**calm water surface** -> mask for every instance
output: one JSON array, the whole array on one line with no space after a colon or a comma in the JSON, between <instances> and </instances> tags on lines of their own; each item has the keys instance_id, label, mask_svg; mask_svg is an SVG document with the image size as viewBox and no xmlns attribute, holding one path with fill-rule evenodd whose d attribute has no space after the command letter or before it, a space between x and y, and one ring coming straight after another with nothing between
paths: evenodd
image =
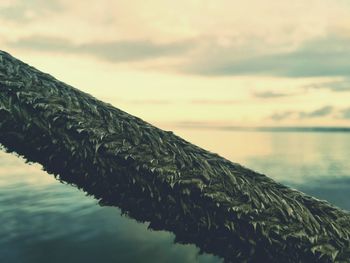
<instances>
[{"instance_id":1,"label":"calm water surface","mask_svg":"<svg viewBox=\"0 0 350 263\"><path fill-rule=\"evenodd\" d=\"M13 263L70 262L145 262L197 262L208 263L221 262L221 260L211 255L199 255L196 246L173 244L174 235L161 231L149 231L146 225L120 215L120 211L113 207L100 207L95 200L75 188L60 183L41 170L39 165L29 165L15 156L0 152L0 262ZM175 133L205 148L271 177L292 187L332 203L341 208L350 210L350 161L350 133L308 133L286 132L240 132L197 130L176 130Z\"/></svg>"}]
</instances>

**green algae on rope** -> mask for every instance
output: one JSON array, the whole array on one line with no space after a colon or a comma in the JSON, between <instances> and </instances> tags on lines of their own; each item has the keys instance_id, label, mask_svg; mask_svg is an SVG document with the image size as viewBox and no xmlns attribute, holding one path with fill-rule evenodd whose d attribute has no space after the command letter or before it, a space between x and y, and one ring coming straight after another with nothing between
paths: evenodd
<instances>
[{"instance_id":1,"label":"green algae on rope","mask_svg":"<svg viewBox=\"0 0 350 263\"><path fill-rule=\"evenodd\" d=\"M99 199L101 204L119 206L125 214L140 221L149 221L151 228L172 231L176 236L176 242L196 244L202 251L220 256L227 262L350 262L350 213L280 184L267 177L198 147L169 132L157 128L146 122L59 81L52 77L16 59L7 53L0 51L0 142L10 152L15 152L25 157L28 161L41 163L48 173L54 174L59 180L73 184Z\"/></svg>"}]
</instances>

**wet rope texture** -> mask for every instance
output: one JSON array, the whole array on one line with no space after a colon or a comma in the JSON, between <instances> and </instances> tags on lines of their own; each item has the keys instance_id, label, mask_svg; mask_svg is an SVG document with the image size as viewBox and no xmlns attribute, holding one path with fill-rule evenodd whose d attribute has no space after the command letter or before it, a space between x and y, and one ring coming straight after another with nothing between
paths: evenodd
<instances>
[{"instance_id":1,"label":"wet rope texture","mask_svg":"<svg viewBox=\"0 0 350 263\"><path fill-rule=\"evenodd\" d=\"M167 131L159 129L146 122L59 81L16 59L7 53L0 51L0 141L8 152L15 152L23 156L30 162L39 162L48 173L54 174L57 179L74 185L99 199L101 204L121 207L123 213L142 222L150 222L150 228L171 231L176 235L176 242L196 244L202 251L220 256L227 262L350 262L350 214L329 204L282 185L265 176L196 146Z\"/></svg>"}]
</instances>

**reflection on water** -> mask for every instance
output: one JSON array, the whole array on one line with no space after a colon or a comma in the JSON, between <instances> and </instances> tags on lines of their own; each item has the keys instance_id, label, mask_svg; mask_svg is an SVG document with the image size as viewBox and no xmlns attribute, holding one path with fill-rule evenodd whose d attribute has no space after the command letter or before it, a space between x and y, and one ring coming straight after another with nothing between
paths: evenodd
<instances>
[{"instance_id":1,"label":"reflection on water","mask_svg":"<svg viewBox=\"0 0 350 263\"><path fill-rule=\"evenodd\" d=\"M52 176L40 171L39 166L34 167L26 165L19 158L0 152L0 262L72 262L194 262L221 262L218 258L208 255L198 256L198 251L193 245L173 245L174 235L163 231L151 231L147 229L147 225L138 223L121 215L119 209L112 207L100 207L92 197L84 196L84 193L70 186L61 184L55 180Z\"/></svg>"},{"instance_id":2,"label":"reflection on water","mask_svg":"<svg viewBox=\"0 0 350 263\"><path fill-rule=\"evenodd\" d=\"M0 262L153 262L222 262L218 258L208 255L198 255L198 250L192 245L173 245L173 234L161 231L149 231L146 224L141 224L120 215L120 211L113 207L100 207L93 198L84 196L82 192L70 186L61 184L41 170L38 165L26 165L20 158L0 152ZM349 194L350 178L350 163L346 160L350 153L350 133L299 133L239 132L196 130L177 130L176 133L203 147L260 172L267 174L277 180L321 199L325 199L344 209L350 210Z\"/></svg>"}]
</instances>

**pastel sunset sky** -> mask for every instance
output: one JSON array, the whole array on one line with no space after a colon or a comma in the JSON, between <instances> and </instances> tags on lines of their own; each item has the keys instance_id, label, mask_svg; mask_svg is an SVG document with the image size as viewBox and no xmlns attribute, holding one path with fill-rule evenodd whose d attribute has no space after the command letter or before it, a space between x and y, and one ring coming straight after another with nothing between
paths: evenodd
<instances>
[{"instance_id":1,"label":"pastel sunset sky","mask_svg":"<svg viewBox=\"0 0 350 263\"><path fill-rule=\"evenodd\" d=\"M147 121L160 126L208 126L350 126L350 0L296 0L292 1L256 0L237 1L233 0L135 0L86 0L82 1L60 0L0 0L0 48L67 83L91 94Z\"/></svg>"}]
</instances>

